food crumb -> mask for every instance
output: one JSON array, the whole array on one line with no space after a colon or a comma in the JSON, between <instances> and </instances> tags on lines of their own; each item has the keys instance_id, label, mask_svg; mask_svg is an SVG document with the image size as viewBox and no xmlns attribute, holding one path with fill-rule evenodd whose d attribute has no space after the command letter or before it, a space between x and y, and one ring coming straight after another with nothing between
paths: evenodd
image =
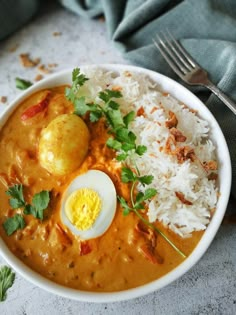
<instances>
[{"instance_id":1,"label":"food crumb","mask_svg":"<svg viewBox=\"0 0 236 315\"><path fill-rule=\"evenodd\" d=\"M132 75L129 71L125 71L124 74L126 77L132 77Z\"/></svg>"},{"instance_id":2,"label":"food crumb","mask_svg":"<svg viewBox=\"0 0 236 315\"><path fill-rule=\"evenodd\" d=\"M40 81L43 77L43 75L39 74L37 75L36 76L34 80L35 81Z\"/></svg>"},{"instance_id":3,"label":"food crumb","mask_svg":"<svg viewBox=\"0 0 236 315\"><path fill-rule=\"evenodd\" d=\"M33 67L37 66L40 62L40 58L31 59L29 53L24 53L19 55L20 61L23 66L23 67L30 68L28 67Z\"/></svg>"},{"instance_id":4,"label":"food crumb","mask_svg":"<svg viewBox=\"0 0 236 315\"><path fill-rule=\"evenodd\" d=\"M55 63L52 63L48 64L49 69L50 68L54 68L58 66L59 65Z\"/></svg>"},{"instance_id":5,"label":"food crumb","mask_svg":"<svg viewBox=\"0 0 236 315\"><path fill-rule=\"evenodd\" d=\"M61 36L62 34L62 33L58 31L54 31L56 32L53 32L53 36L57 37L55 36Z\"/></svg>"},{"instance_id":6,"label":"food crumb","mask_svg":"<svg viewBox=\"0 0 236 315\"><path fill-rule=\"evenodd\" d=\"M7 97L5 96L1 96L0 99L1 103L6 103L7 101Z\"/></svg>"},{"instance_id":7,"label":"food crumb","mask_svg":"<svg viewBox=\"0 0 236 315\"><path fill-rule=\"evenodd\" d=\"M38 70L41 72L46 74L51 72L51 70L47 68L44 64L42 64L38 66Z\"/></svg>"},{"instance_id":8,"label":"food crumb","mask_svg":"<svg viewBox=\"0 0 236 315\"><path fill-rule=\"evenodd\" d=\"M193 114L197 114L198 112L199 111L190 108L185 104L181 102L182 103L180 103L183 108L184 109L188 109L190 113L191 111Z\"/></svg>"},{"instance_id":9,"label":"food crumb","mask_svg":"<svg viewBox=\"0 0 236 315\"><path fill-rule=\"evenodd\" d=\"M164 92L161 94L165 97L168 97L170 94L168 92Z\"/></svg>"},{"instance_id":10,"label":"food crumb","mask_svg":"<svg viewBox=\"0 0 236 315\"><path fill-rule=\"evenodd\" d=\"M122 87L118 85L114 85L112 88L113 91L121 91L122 89Z\"/></svg>"}]
</instances>

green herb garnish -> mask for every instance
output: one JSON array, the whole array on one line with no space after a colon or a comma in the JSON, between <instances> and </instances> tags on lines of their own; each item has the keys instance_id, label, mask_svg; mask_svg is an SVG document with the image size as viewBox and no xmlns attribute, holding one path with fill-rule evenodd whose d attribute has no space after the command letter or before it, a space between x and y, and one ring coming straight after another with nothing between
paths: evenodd
<instances>
[{"instance_id":1,"label":"green herb garnish","mask_svg":"<svg viewBox=\"0 0 236 315\"><path fill-rule=\"evenodd\" d=\"M14 216L7 219L3 224L3 226L8 236L9 236L15 232L17 230L22 229L26 226L25 221L22 215L18 214L15 214Z\"/></svg>"},{"instance_id":2,"label":"green herb garnish","mask_svg":"<svg viewBox=\"0 0 236 315\"><path fill-rule=\"evenodd\" d=\"M72 73L72 87L67 87L65 91L65 95L69 101L70 100L73 104L77 97L77 94L79 87L83 85L83 84L89 79L85 77L85 75L80 73L80 69L79 68L75 68Z\"/></svg>"},{"instance_id":3,"label":"green herb garnish","mask_svg":"<svg viewBox=\"0 0 236 315\"><path fill-rule=\"evenodd\" d=\"M2 266L0 269L0 302L5 301L7 296L6 291L13 285L15 278L15 273L7 266Z\"/></svg>"},{"instance_id":4,"label":"green herb garnish","mask_svg":"<svg viewBox=\"0 0 236 315\"><path fill-rule=\"evenodd\" d=\"M32 200L32 204L26 203L24 198L23 191L23 184L18 184L9 188L6 192L7 195L10 196L9 202L12 208L15 209L23 208L23 214L27 215L31 214L36 218L43 220L44 209L47 209L50 199L49 195L49 191L42 191L34 195ZM22 214L15 214L14 216L7 219L3 224L3 226L8 236L14 233L16 230L24 228L26 224L24 218Z\"/></svg>"},{"instance_id":5,"label":"green herb garnish","mask_svg":"<svg viewBox=\"0 0 236 315\"><path fill-rule=\"evenodd\" d=\"M17 77L18 78L15 78L16 87L19 89L24 90L30 87L30 85L31 87L33 83L27 80L22 79Z\"/></svg>"},{"instance_id":6,"label":"green herb garnish","mask_svg":"<svg viewBox=\"0 0 236 315\"><path fill-rule=\"evenodd\" d=\"M34 195L32 201L32 205L27 204L25 207L24 212L24 214L31 214L36 218L43 220L44 211L48 206L50 199L49 195L49 191L44 191L46 190L42 191L41 192Z\"/></svg>"},{"instance_id":7,"label":"green herb garnish","mask_svg":"<svg viewBox=\"0 0 236 315\"><path fill-rule=\"evenodd\" d=\"M160 234L184 259L186 256L181 250L177 248L171 240L159 229L143 217L139 210L144 210L144 201L149 200L154 197L157 193L156 189L151 188L147 188L144 192L138 192L135 199L134 192L134 188L139 181L142 185L151 184L152 180L153 180L153 176L149 175L140 177L135 174L131 169L127 168L122 168L122 172L121 175L122 181L126 183L130 182L132 183L131 190L131 206L129 206L126 200L122 197L117 196L123 208L123 215L127 216L130 212L134 212L139 218L144 223Z\"/></svg>"},{"instance_id":8,"label":"green herb garnish","mask_svg":"<svg viewBox=\"0 0 236 315\"><path fill-rule=\"evenodd\" d=\"M144 202L154 197L157 193L156 189L152 188L148 188L142 192L134 193L135 188L138 183L142 184L143 186L151 184L153 177L152 175L148 175L140 176L140 173L133 158L134 157L142 156L147 150L146 146L136 144L136 136L129 128L129 124L135 119L135 113L133 110L123 117L119 107L119 103L113 99L122 98L122 93L119 91L115 91L107 89L105 91L101 91L98 96L101 101L99 104L93 103L87 103L85 96L79 96L79 88L89 79L80 73L80 69L76 68L72 74L72 88L66 88L65 94L68 100L69 100L74 104L75 114L82 116L89 113L90 122L96 122L102 117L104 117L109 127L108 132L113 135L107 141L107 146L112 149L118 152L116 159L124 162L127 158L131 156L136 170L136 174L129 167L122 167L121 178L122 182L127 183L132 183L130 195L131 203L130 206L123 197L117 196L123 209L123 214L127 216L130 212L134 212L143 222L161 235L182 257L186 258L185 254L175 246L165 234L154 225L147 221L140 211L144 209Z\"/></svg>"}]
</instances>

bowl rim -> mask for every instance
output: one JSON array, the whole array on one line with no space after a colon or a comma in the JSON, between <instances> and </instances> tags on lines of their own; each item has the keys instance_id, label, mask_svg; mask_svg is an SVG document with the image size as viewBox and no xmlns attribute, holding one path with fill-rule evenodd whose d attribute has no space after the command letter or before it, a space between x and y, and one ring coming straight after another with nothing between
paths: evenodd
<instances>
[{"instance_id":1,"label":"bowl rim","mask_svg":"<svg viewBox=\"0 0 236 315\"><path fill-rule=\"evenodd\" d=\"M226 210L230 194L231 184L232 178L231 163L228 146L222 131L213 115L201 101L192 92L182 85L174 80L164 75L154 71L139 67L130 65L112 64L98 64L94 65L85 65L77 66L57 72L36 83L24 91L13 100L6 109L0 113L0 129L2 128L9 117L16 107L26 98L33 93L44 88L48 88L62 84L70 84L72 70L76 67L80 68L82 72L90 69L101 68L108 71L128 71L143 74L155 81L161 89L167 92L180 101L186 103L189 107L197 110L201 109L200 117L204 117L209 123L211 129L216 135L214 139L224 155L220 158L220 173L224 174L222 180L219 184L225 194L220 194L217 205L217 209L201 239L191 254L177 267L160 278L141 286L123 291L109 292L98 292L84 291L70 288L56 283L48 279L36 272L26 265L12 253L4 242L0 236L0 254L12 268L24 278L35 285L47 291L69 299L86 302L103 303L123 301L128 300L146 295L158 290L170 284L182 276L192 268L202 257L212 242L219 228Z\"/></svg>"}]
</instances>

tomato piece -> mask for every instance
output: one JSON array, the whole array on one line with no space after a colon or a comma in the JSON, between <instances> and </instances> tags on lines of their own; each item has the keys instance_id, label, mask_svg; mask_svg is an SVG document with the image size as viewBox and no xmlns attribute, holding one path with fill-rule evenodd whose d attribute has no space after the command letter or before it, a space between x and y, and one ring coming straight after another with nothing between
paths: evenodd
<instances>
[{"instance_id":1,"label":"tomato piece","mask_svg":"<svg viewBox=\"0 0 236 315\"><path fill-rule=\"evenodd\" d=\"M35 116L37 114L45 110L47 107L49 103L49 96L51 93L52 92L48 92L46 95L46 97L36 104L29 107L23 112L21 116L21 120L24 121Z\"/></svg>"},{"instance_id":2,"label":"tomato piece","mask_svg":"<svg viewBox=\"0 0 236 315\"><path fill-rule=\"evenodd\" d=\"M84 241L80 243L80 256L81 256L89 254L92 250L92 249L87 241Z\"/></svg>"}]
</instances>

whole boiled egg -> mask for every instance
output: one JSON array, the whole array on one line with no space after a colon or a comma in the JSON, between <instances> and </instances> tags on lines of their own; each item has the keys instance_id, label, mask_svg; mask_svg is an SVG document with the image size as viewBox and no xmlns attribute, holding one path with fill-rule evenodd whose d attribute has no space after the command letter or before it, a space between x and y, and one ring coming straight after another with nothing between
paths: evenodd
<instances>
[{"instance_id":1,"label":"whole boiled egg","mask_svg":"<svg viewBox=\"0 0 236 315\"><path fill-rule=\"evenodd\" d=\"M87 154L89 143L89 131L86 124L81 118L74 114L64 114L57 117L49 123L47 127L42 131L39 143L39 159L41 166L54 175L66 175L77 169L83 162Z\"/></svg>"},{"instance_id":2,"label":"whole boiled egg","mask_svg":"<svg viewBox=\"0 0 236 315\"><path fill-rule=\"evenodd\" d=\"M70 229L72 233L84 240L95 238L104 234L111 224L115 214L117 204L116 191L113 182L107 174L98 170L89 170L88 172L76 177L69 185L62 197L61 212L61 218L63 223Z\"/></svg>"}]
</instances>

